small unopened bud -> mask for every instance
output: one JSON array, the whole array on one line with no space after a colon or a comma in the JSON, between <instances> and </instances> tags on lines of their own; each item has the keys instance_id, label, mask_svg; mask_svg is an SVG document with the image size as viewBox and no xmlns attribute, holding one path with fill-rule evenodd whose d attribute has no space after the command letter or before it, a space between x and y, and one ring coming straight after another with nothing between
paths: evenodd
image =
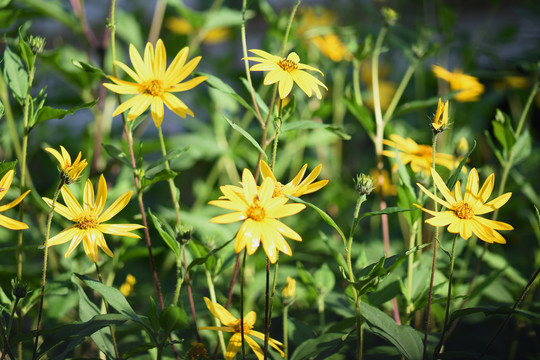
<instances>
[{"instance_id":1,"label":"small unopened bud","mask_svg":"<svg viewBox=\"0 0 540 360\"><path fill-rule=\"evenodd\" d=\"M394 26L397 21L399 17L399 15L396 11L391 8L384 7L381 11L383 17L385 22L388 26Z\"/></svg>"},{"instance_id":2,"label":"small unopened bud","mask_svg":"<svg viewBox=\"0 0 540 360\"><path fill-rule=\"evenodd\" d=\"M204 344L202 343L197 342L193 342L191 348L188 350L187 355L189 360L207 359L208 358L208 354Z\"/></svg>"},{"instance_id":3,"label":"small unopened bud","mask_svg":"<svg viewBox=\"0 0 540 360\"><path fill-rule=\"evenodd\" d=\"M12 285L12 292L16 299L19 300L25 297L29 292L28 286L26 284L21 281L17 279L12 279L11 283Z\"/></svg>"},{"instance_id":4,"label":"small unopened bud","mask_svg":"<svg viewBox=\"0 0 540 360\"><path fill-rule=\"evenodd\" d=\"M296 280L288 276L286 280L286 282L285 286L282 290L281 293L282 301L284 305L288 305L292 303L294 301L296 294Z\"/></svg>"},{"instance_id":5,"label":"small unopened bud","mask_svg":"<svg viewBox=\"0 0 540 360\"><path fill-rule=\"evenodd\" d=\"M37 36L30 36L28 43L29 43L33 53L35 54L39 54L43 51L45 44L45 40L43 37Z\"/></svg>"},{"instance_id":6,"label":"small unopened bud","mask_svg":"<svg viewBox=\"0 0 540 360\"><path fill-rule=\"evenodd\" d=\"M185 245L189 243L192 237L193 230L193 226L185 226L183 225L176 229L176 239L180 244Z\"/></svg>"},{"instance_id":7,"label":"small unopened bud","mask_svg":"<svg viewBox=\"0 0 540 360\"><path fill-rule=\"evenodd\" d=\"M356 190L362 195L370 195L372 191L376 188L375 183L375 178L374 180L371 176L364 174L360 174L359 176L358 174L355 182L356 184Z\"/></svg>"},{"instance_id":8,"label":"small unopened bud","mask_svg":"<svg viewBox=\"0 0 540 360\"><path fill-rule=\"evenodd\" d=\"M432 131L437 134L445 131L448 127L448 114L449 102L443 103L441 99L439 100L436 113L431 124Z\"/></svg>"}]
</instances>

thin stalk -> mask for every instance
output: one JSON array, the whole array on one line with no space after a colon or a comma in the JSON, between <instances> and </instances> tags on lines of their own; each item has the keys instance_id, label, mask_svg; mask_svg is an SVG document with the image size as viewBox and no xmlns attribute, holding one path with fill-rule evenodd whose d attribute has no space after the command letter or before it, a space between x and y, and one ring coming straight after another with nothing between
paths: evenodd
<instances>
[{"instance_id":1,"label":"thin stalk","mask_svg":"<svg viewBox=\"0 0 540 360\"><path fill-rule=\"evenodd\" d=\"M386 125L391 118L410 80L415 71L419 62L416 58L413 63L407 69L386 111L383 118L383 123Z\"/></svg>"},{"instance_id":2,"label":"thin stalk","mask_svg":"<svg viewBox=\"0 0 540 360\"><path fill-rule=\"evenodd\" d=\"M179 297L182 284L183 284L184 278L182 275L182 254L184 254L185 250L185 244L182 244L181 247L180 255L176 260L177 280L174 297L173 300L173 304L176 305L178 304Z\"/></svg>"},{"instance_id":3,"label":"thin stalk","mask_svg":"<svg viewBox=\"0 0 540 360\"><path fill-rule=\"evenodd\" d=\"M115 334L114 328L111 324L109 327L110 328L112 341L114 347L115 355L116 359L121 359L121 357L119 353L116 339ZM96 274L97 272L98 280L103 284L104 284L98 262L95 262ZM102 298L103 304L104 302L105 308L107 313L110 313L108 301L104 298Z\"/></svg>"},{"instance_id":4,"label":"thin stalk","mask_svg":"<svg viewBox=\"0 0 540 360\"><path fill-rule=\"evenodd\" d=\"M185 252L184 250L183 254L185 277L187 281L187 285L188 297L190 304L191 311L194 324L194 329L195 335L197 339L197 342L202 342L202 340L198 331L197 325L197 319L196 314L193 297L190 278L188 273L187 270L187 264Z\"/></svg>"},{"instance_id":5,"label":"thin stalk","mask_svg":"<svg viewBox=\"0 0 540 360\"><path fill-rule=\"evenodd\" d=\"M50 231L55 206L62 187L64 183L63 177L62 177L54 194L52 201L51 207L48 215L46 233L44 245L44 256L42 273L42 277L40 299L38 314L37 324L36 329L36 333L32 358L36 358L40 328L43 309L44 298L44 294L46 281L47 268L48 252L49 245Z\"/></svg>"},{"instance_id":6,"label":"thin stalk","mask_svg":"<svg viewBox=\"0 0 540 360\"><path fill-rule=\"evenodd\" d=\"M9 345L7 337L5 332L3 323L2 318L2 316L0 316L0 330L3 343L2 356L1 358L3 359L5 354L6 354L11 358L9 359L15 360L15 356L13 354Z\"/></svg>"},{"instance_id":7,"label":"thin stalk","mask_svg":"<svg viewBox=\"0 0 540 360\"><path fill-rule=\"evenodd\" d=\"M323 334L325 333L325 326L326 328L325 319L325 311L324 296L320 294L317 299L318 308L319 320L320 333Z\"/></svg>"},{"instance_id":8,"label":"thin stalk","mask_svg":"<svg viewBox=\"0 0 540 360\"><path fill-rule=\"evenodd\" d=\"M240 310L241 328L241 332L242 354L242 359L245 360L245 345L244 322L244 283L245 285L244 278L244 273L246 260L247 256L247 252L245 248L243 253L243 258L241 271L240 288Z\"/></svg>"},{"instance_id":9,"label":"thin stalk","mask_svg":"<svg viewBox=\"0 0 540 360\"><path fill-rule=\"evenodd\" d=\"M137 192L137 198L143 224L146 243L149 255L149 258L155 286L161 310L164 310L164 305L163 298L152 251L151 241L148 226L141 190L137 173L137 167L133 147L133 141L131 132L128 127L124 114L122 112L122 116L124 131L128 144L133 172L135 185ZM117 71L115 62L116 58L115 43L115 14L116 0L111 0L111 7L110 19L111 27L111 43L113 67L113 75L117 78ZM122 101L119 94L116 94L119 105Z\"/></svg>"},{"instance_id":10,"label":"thin stalk","mask_svg":"<svg viewBox=\"0 0 540 360\"><path fill-rule=\"evenodd\" d=\"M16 158L22 158L22 154L21 145L19 141L19 136L17 132L17 128L15 124L15 120L12 112L9 100L9 96L7 86L4 79L3 74L0 73L0 98L4 106L4 114L7 121L11 139L13 146L15 150Z\"/></svg>"},{"instance_id":11,"label":"thin stalk","mask_svg":"<svg viewBox=\"0 0 540 360\"><path fill-rule=\"evenodd\" d=\"M449 314L451 298L452 285L452 281L454 266L455 254L456 242L458 235L457 233L453 239L451 255L449 274L448 282L448 291L446 304L445 311L445 315L443 328L439 343L438 344L435 349L433 359L436 359L444 345L445 340L445 336L448 326Z\"/></svg>"},{"instance_id":12,"label":"thin stalk","mask_svg":"<svg viewBox=\"0 0 540 360\"><path fill-rule=\"evenodd\" d=\"M270 166L272 171L274 170L277 152L278 143L282 122L281 116L282 114L282 99L279 99L278 108L278 115L276 119L275 120L275 131L273 147L271 164Z\"/></svg>"},{"instance_id":13,"label":"thin stalk","mask_svg":"<svg viewBox=\"0 0 540 360\"><path fill-rule=\"evenodd\" d=\"M355 100L358 105L363 105L363 101L360 86L360 78L361 62L354 58L353 63L353 91Z\"/></svg>"},{"instance_id":14,"label":"thin stalk","mask_svg":"<svg viewBox=\"0 0 540 360\"><path fill-rule=\"evenodd\" d=\"M268 320L265 324L265 330L264 353L264 358L266 359L268 355L268 347L269 343L268 343L270 336L269 334L270 328L273 303L274 296L277 283L277 279L279 260L279 253L278 253L276 262L274 268L273 283L268 306Z\"/></svg>"},{"instance_id":15,"label":"thin stalk","mask_svg":"<svg viewBox=\"0 0 540 360\"><path fill-rule=\"evenodd\" d=\"M207 279L208 288L210 295L211 301L215 303L217 302L217 299L213 282L211 278L211 274L205 267L206 281ZM219 343L223 354L224 354L225 357L226 349L223 334L220 330L218 334ZM219 319L215 318L216 326L221 326L221 321L220 323Z\"/></svg>"},{"instance_id":16,"label":"thin stalk","mask_svg":"<svg viewBox=\"0 0 540 360\"><path fill-rule=\"evenodd\" d=\"M283 309L283 332L284 356L284 360L288 360L288 327L287 323L288 319L288 313L289 305L285 305Z\"/></svg>"},{"instance_id":17,"label":"thin stalk","mask_svg":"<svg viewBox=\"0 0 540 360\"><path fill-rule=\"evenodd\" d=\"M281 53L281 57L284 57L288 40L288 38L292 24L294 17L299 5L300 5L301 0L297 0L292 10L290 15L285 33L284 39L282 44Z\"/></svg>"},{"instance_id":18,"label":"thin stalk","mask_svg":"<svg viewBox=\"0 0 540 360\"><path fill-rule=\"evenodd\" d=\"M423 359L427 360L427 352L428 340L430 317L431 308L433 291L434 277L436 266L436 262L438 246L439 228L435 226L435 237L433 251L433 255L431 271L430 282L428 297L428 302L426 312L424 339ZM435 162L437 139L438 134L434 131L432 139L432 162L431 167L433 171L435 168ZM436 197L436 187L434 179L433 181L433 192ZM434 201L434 207L435 211L438 211L438 203Z\"/></svg>"},{"instance_id":19,"label":"thin stalk","mask_svg":"<svg viewBox=\"0 0 540 360\"><path fill-rule=\"evenodd\" d=\"M407 277L407 297L408 305L406 311L407 315L411 314L411 313L414 308L412 301L413 272L414 258L414 253L408 254ZM411 231L410 229L409 242L409 251L416 246L416 239L417 231L419 220L416 220L413 224ZM409 319L407 322L411 321Z\"/></svg>"},{"instance_id":20,"label":"thin stalk","mask_svg":"<svg viewBox=\"0 0 540 360\"><path fill-rule=\"evenodd\" d=\"M264 360L268 359L267 358L268 335L269 331L269 307L270 291L269 287L270 275L270 260L267 256L266 272L266 276L265 299L265 320L264 324L265 332L264 345L263 349L264 355Z\"/></svg>"},{"instance_id":21,"label":"thin stalk","mask_svg":"<svg viewBox=\"0 0 540 360\"><path fill-rule=\"evenodd\" d=\"M176 218L177 225L181 225L180 210L179 201L177 201L179 194L177 196L173 178L169 178L168 181L171 198L174 206ZM161 127L161 125L158 129L159 138L163 157L166 158L167 156L167 152L165 143ZM169 171L171 170L170 165L168 160L165 160L165 168Z\"/></svg>"},{"instance_id":22,"label":"thin stalk","mask_svg":"<svg viewBox=\"0 0 540 360\"><path fill-rule=\"evenodd\" d=\"M149 33L148 42L155 44L158 38L159 38L159 34L161 29L167 2L166 0L157 0L155 5L154 12L150 29Z\"/></svg>"},{"instance_id":23,"label":"thin stalk","mask_svg":"<svg viewBox=\"0 0 540 360\"><path fill-rule=\"evenodd\" d=\"M229 288L228 296L226 305L226 309L229 309L231 301L232 301L233 291L239 267L240 261L240 253L237 253L237 255L235 265L233 272L233 274Z\"/></svg>"}]
</instances>

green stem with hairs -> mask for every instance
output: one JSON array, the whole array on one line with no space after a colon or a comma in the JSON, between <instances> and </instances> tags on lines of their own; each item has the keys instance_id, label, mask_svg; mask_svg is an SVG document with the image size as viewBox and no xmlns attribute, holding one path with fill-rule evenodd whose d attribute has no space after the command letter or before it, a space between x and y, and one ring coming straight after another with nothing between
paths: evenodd
<instances>
[{"instance_id":1,"label":"green stem with hairs","mask_svg":"<svg viewBox=\"0 0 540 360\"><path fill-rule=\"evenodd\" d=\"M178 304L179 297L182 284L183 284L184 278L182 275L182 254L184 254L185 250L185 244L182 244L181 247L180 251L180 255L176 260L177 279L174 297L173 300L173 304L176 305Z\"/></svg>"}]
</instances>

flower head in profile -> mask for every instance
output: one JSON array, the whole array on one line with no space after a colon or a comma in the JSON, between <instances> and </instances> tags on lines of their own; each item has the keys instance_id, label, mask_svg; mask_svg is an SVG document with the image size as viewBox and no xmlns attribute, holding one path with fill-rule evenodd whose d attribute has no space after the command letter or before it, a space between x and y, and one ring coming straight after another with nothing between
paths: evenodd
<instances>
[{"instance_id":1,"label":"flower head in profile","mask_svg":"<svg viewBox=\"0 0 540 360\"><path fill-rule=\"evenodd\" d=\"M250 336L252 336L264 341L265 337L263 333L253 330L254 325L256 321L256 313L251 311L243 317L243 325L240 319L235 318L229 311L219 304L213 302L205 296L204 300L207 307L213 315L221 322L223 326L200 327L199 330L213 330L233 333L228 344L225 355L225 360L229 360L233 359L242 345L242 331L243 329L244 339L251 348L259 360L264 359L264 354L259 344ZM283 347L282 343L271 338L267 342L283 356L283 352L279 347Z\"/></svg>"},{"instance_id":2,"label":"flower head in profile","mask_svg":"<svg viewBox=\"0 0 540 360\"><path fill-rule=\"evenodd\" d=\"M103 84L106 88L118 94L135 95L123 103L113 112L113 117L129 109L127 120L131 121L138 117L150 106L152 117L156 127L160 127L163 120L165 105L180 117L185 118L187 114L194 116L193 112L188 108L186 104L172 94L192 89L208 78L201 76L182 82L187 76L191 74L200 61L200 56L193 59L186 64L189 48L185 47L178 53L167 69L166 65L167 59L165 47L161 39L158 39L155 50L151 43L147 43L144 53L144 58L141 58L134 45L130 43L129 52L133 70L119 61L114 61L136 82L129 82L110 76L109 78L113 83Z\"/></svg>"},{"instance_id":3,"label":"flower head in profile","mask_svg":"<svg viewBox=\"0 0 540 360\"><path fill-rule=\"evenodd\" d=\"M342 60L351 61L353 60L353 56L347 47L339 38L336 34L326 34L313 37L311 40L314 45L326 56L335 62L341 62Z\"/></svg>"},{"instance_id":4,"label":"flower head in profile","mask_svg":"<svg viewBox=\"0 0 540 360\"><path fill-rule=\"evenodd\" d=\"M401 162L405 165L410 163L411 168L415 173L422 172L429 176L432 160L432 146L420 145L410 138L405 139L398 135L392 134L389 141L388 139L383 140L384 144L398 150ZM453 155L436 152L435 163L451 170L457 163ZM384 150L383 155L390 157L395 158L395 149L390 150Z\"/></svg>"},{"instance_id":5,"label":"flower head in profile","mask_svg":"<svg viewBox=\"0 0 540 360\"><path fill-rule=\"evenodd\" d=\"M284 287L281 292L281 297L284 304L284 305L288 305L292 303L294 300L296 296L296 280L292 278L289 276L287 276L286 283Z\"/></svg>"},{"instance_id":6,"label":"flower head in profile","mask_svg":"<svg viewBox=\"0 0 540 360\"><path fill-rule=\"evenodd\" d=\"M227 40L231 37L232 29L228 27L216 27L207 30L202 28L194 28L186 19L178 17L170 17L165 21L165 25L169 31L175 34L184 35L191 35L196 37L200 37L202 42L206 44L217 44L223 42Z\"/></svg>"},{"instance_id":7,"label":"flower head in profile","mask_svg":"<svg viewBox=\"0 0 540 360\"><path fill-rule=\"evenodd\" d=\"M437 65L432 65L432 70L435 76L448 82L450 86L450 91L461 91L454 97L456 101L467 102L477 101L482 93L484 92L484 85L481 84L476 77L464 73L459 69L455 69L451 72Z\"/></svg>"},{"instance_id":8,"label":"flower head in profile","mask_svg":"<svg viewBox=\"0 0 540 360\"><path fill-rule=\"evenodd\" d=\"M279 95L282 100L287 97L291 91L295 82L309 98L315 92L317 98L321 100L322 96L319 86L328 89L322 82L312 75L304 70L315 71L323 75L321 71L308 65L300 63L300 57L293 51L285 58L273 55L261 50L253 49L250 51L259 57L246 57L247 60L258 62L249 69L252 71L269 71L264 80L264 85L278 84Z\"/></svg>"},{"instance_id":9,"label":"flower head in profile","mask_svg":"<svg viewBox=\"0 0 540 360\"><path fill-rule=\"evenodd\" d=\"M83 201L83 206L81 206L71 191L65 185L61 189L61 193L66 205L56 203L54 209L57 213L75 223L47 241L49 246L59 245L72 240L65 255L66 259L72 252L82 241L85 252L92 262L96 263L98 260L98 247L102 249L109 257L115 257L105 242L104 234L108 234L136 238L141 238L137 235L130 232L144 227L137 224L105 224L123 209L128 203L131 197L132 192L130 191L123 194L111 205L106 210L105 207L107 196L107 184L102 174L99 180L97 194L94 201L94 189L90 180L87 180L84 190ZM46 198L42 198L48 205L52 207L53 200ZM43 244L41 248L46 247Z\"/></svg>"},{"instance_id":10,"label":"flower head in profile","mask_svg":"<svg viewBox=\"0 0 540 360\"><path fill-rule=\"evenodd\" d=\"M272 171L267 163L263 159L260 162L260 169L263 179L270 178L274 181L275 187L273 195L275 197L285 195L297 197L317 191L326 185L330 181L326 180L321 180L313 183L320 173L322 166L320 163L304 180L303 178L307 168L307 163L303 166L295 177L288 183L284 185L281 182L277 181Z\"/></svg>"},{"instance_id":11,"label":"flower head in profile","mask_svg":"<svg viewBox=\"0 0 540 360\"><path fill-rule=\"evenodd\" d=\"M87 163L86 159L81 159L81 151L72 163L71 157L67 151L64 147L60 145L61 153L51 147L44 149L48 152L54 156L58 161L60 165L60 178L62 179L63 183L68 185L78 180L82 172L86 167L88 163Z\"/></svg>"},{"instance_id":12,"label":"flower head in profile","mask_svg":"<svg viewBox=\"0 0 540 360\"><path fill-rule=\"evenodd\" d=\"M443 103L439 97L439 100L436 113L432 121L431 126L433 132L438 133L442 132L446 130L448 126L448 114L449 102Z\"/></svg>"},{"instance_id":13,"label":"flower head in profile","mask_svg":"<svg viewBox=\"0 0 540 360\"><path fill-rule=\"evenodd\" d=\"M0 226L4 227L11 230L19 230L26 229L29 227L25 223L15 220L0 214ZM0 201L4 198L12 183L14 175L14 170L9 170L2 178L0 181ZM13 201L5 205L0 205L0 212L3 212L14 207L20 203L31 190L27 190Z\"/></svg>"},{"instance_id":14,"label":"flower head in profile","mask_svg":"<svg viewBox=\"0 0 540 360\"><path fill-rule=\"evenodd\" d=\"M236 186L220 186L224 198L212 201L208 203L234 212L214 217L209 221L221 224L244 221L236 235L234 248L237 253L241 252L245 246L249 255L253 254L262 242L265 253L272 263L276 263L278 250L288 255L292 254L291 249L284 237L285 236L297 241L302 241L300 235L280 221L278 219L296 214L306 207L302 204L286 204L289 199L283 196L273 197L275 186L273 178L266 178L260 187L257 187L254 177L248 169L243 169L241 194Z\"/></svg>"},{"instance_id":15,"label":"flower head in profile","mask_svg":"<svg viewBox=\"0 0 540 360\"><path fill-rule=\"evenodd\" d=\"M442 211L434 211L423 208L417 204L414 205L434 216L424 221L432 226L441 227L448 226L447 230L452 233L459 234L464 239L468 239L473 233L480 239L486 242L491 243L495 242L505 244L506 240L495 230L513 230L512 226L503 222L491 220L479 216L493 211L503 206L511 197L511 193L506 193L488 202L494 186L494 174L490 175L479 190L479 178L476 169L472 169L469 173L464 196L462 196L459 180L457 181L453 194L448 188L443 180L435 170L432 170L432 175L436 186L445 199L436 196L419 183L416 183L424 193L432 199L446 208L448 210Z\"/></svg>"}]
</instances>

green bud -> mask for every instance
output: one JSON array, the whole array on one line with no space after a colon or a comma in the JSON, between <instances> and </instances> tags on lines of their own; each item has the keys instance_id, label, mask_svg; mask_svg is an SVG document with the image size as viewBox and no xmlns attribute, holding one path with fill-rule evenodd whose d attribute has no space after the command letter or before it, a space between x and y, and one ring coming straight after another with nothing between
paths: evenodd
<instances>
[{"instance_id":1,"label":"green bud","mask_svg":"<svg viewBox=\"0 0 540 360\"><path fill-rule=\"evenodd\" d=\"M364 174L359 174L361 175L357 175L357 177L355 181L356 189L361 195L370 195L371 193L375 188L375 179L368 175Z\"/></svg>"}]
</instances>

